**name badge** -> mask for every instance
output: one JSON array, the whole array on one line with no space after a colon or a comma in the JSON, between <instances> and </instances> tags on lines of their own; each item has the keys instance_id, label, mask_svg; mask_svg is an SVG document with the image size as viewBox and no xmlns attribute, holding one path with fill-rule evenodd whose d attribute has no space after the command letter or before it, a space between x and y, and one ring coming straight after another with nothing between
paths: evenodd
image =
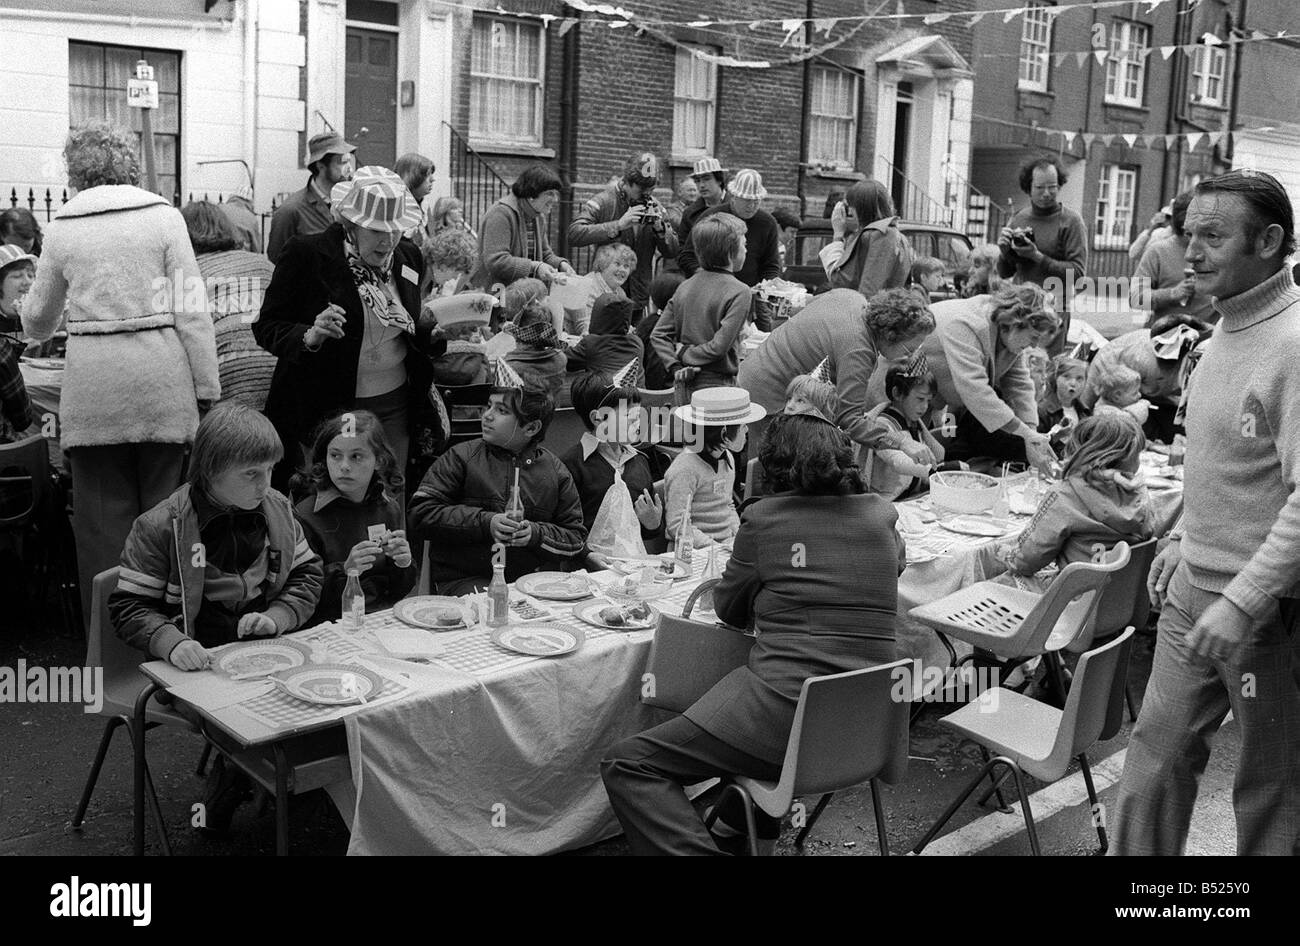
<instances>
[{"instance_id":1,"label":"name badge","mask_svg":"<svg viewBox=\"0 0 1300 946\"><path fill-rule=\"evenodd\" d=\"M403 265L401 271L402 277L409 281L418 285L419 281L419 278L416 272L408 266Z\"/></svg>"}]
</instances>

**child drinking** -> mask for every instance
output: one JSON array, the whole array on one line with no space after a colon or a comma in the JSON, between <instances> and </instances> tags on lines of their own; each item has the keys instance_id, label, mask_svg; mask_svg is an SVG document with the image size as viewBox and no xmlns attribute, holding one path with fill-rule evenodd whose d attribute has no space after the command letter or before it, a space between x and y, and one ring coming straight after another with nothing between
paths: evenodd
<instances>
[{"instance_id":1,"label":"child drinking","mask_svg":"<svg viewBox=\"0 0 1300 946\"><path fill-rule=\"evenodd\" d=\"M557 457L540 445L555 408L548 392L528 386L507 365L499 364L497 381L483 414L481 438L455 445L434 463L416 490L408 509L408 527L415 537L429 541L430 576L438 594L458 595L486 589L492 575L492 547L496 542L507 546L506 577L509 582L530 571L557 570L583 552L586 534L580 501L571 476ZM524 512L523 520L515 520L505 513L517 475Z\"/></svg>"},{"instance_id":2,"label":"child drinking","mask_svg":"<svg viewBox=\"0 0 1300 946\"><path fill-rule=\"evenodd\" d=\"M734 385L738 370L741 332L749 315L752 302L750 289L733 274L744 265L746 254L743 224L731 214L715 214L700 221L693 230L691 238L701 268L680 286L661 315L651 335L652 346L668 372L691 391L719 385Z\"/></svg>"},{"instance_id":3,"label":"child drinking","mask_svg":"<svg viewBox=\"0 0 1300 946\"><path fill-rule=\"evenodd\" d=\"M687 446L673 461L665 475L665 526L670 542L675 539L688 512L693 535L692 548L705 547L710 542L729 542L739 529L739 518L732 497L735 480L735 462L732 454L744 449L747 424L762 419L767 412L761 405L751 404L748 392L742 388L724 386L697 390L692 394L690 404L675 409L675 415L687 424Z\"/></svg>"},{"instance_id":4,"label":"child drinking","mask_svg":"<svg viewBox=\"0 0 1300 946\"><path fill-rule=\"evenodd\" d=\"M109 598L108 608L119 637L127 643L182 670L200 670L209 666L209 648L248 637L274 637L302 626L314 614L321 591L323 569L320 558L309 545L286 497L270 487L271 469L284 455L281 441L266 416L234 402L215 406L200 423L191 454L188 483L136 520L123 548L117 588Z\"/></svg>"},{"instance_id":5,"label":"child drinking","mask_svg":"<svg viewBox=\"0 0 1300 946\"><path fill-rule=\"evenodd\" d=\"M663 550L663 502L656 496L651 463L636 447L641 437L640 392L625 379L635 372L636 361L616 378L597 372L582 373L571 385L573 407L586 428L579 442L561 457L576 486L588 535L589 559L602 566L608 556L635 557Z\"/></svg>"},{"instance_id":6,"label":"child drinking","mask_svg":"<svg viewBox=\"0 0 1300 946\"><path fill-rule=\"evenodd\" d=\"M1045 390L1038 403L1038 432L1047 434L1051 445L1059 457L1063 456L1072 428L1092 413L1077 400L1085 387L1088 363L1067 353L1053 357L1047 373Z\"/></svg>"},{"instance_id":7,"label":"child drinking","mask_svg":"<svg viewBox=\"0 0 1300 946\"><path fill-rule=\"evenodd\" d=\"M943 461L944 449L930 432L925 423L935 389L934 379L926 367L918 365L901 368L890 368L886 374L886 388L890 403L876 416L886 427L928 447L938 463ZM928 489L930 468L912 459L902 449L880 449L873 451L870 487L872 491L893 500L907 498Z\"/></svg>"},{"instance_id":8,"label":"child drinking","mask_svg":"<svg viewBox=\"0 0 1300 946\"><path fill-rule=\"evenodd\" d=\"M308 477L312 491L294 509L310 546L324 561L324 577L320 601L308 625L339 619L348 570L359 569L367 613L389 608L412 589L415 579L413 556L406 537L402 502L403 479L377 417L369 411L354 411L326 419L316 433Z\"/></svg>"}]
</instances>

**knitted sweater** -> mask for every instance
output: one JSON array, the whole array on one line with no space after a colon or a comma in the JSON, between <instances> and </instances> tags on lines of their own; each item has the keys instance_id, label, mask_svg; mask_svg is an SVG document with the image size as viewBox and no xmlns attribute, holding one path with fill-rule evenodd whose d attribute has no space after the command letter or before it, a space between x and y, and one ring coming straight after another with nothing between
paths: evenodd
<instances>
[{"instance_id":1,"label":"knitted sweater","mask_svg":"<svg viewBox=\"0 0 1300 946\"><path fill-rule=\"evenodd\" d=\"M274 267L265 256L241 249L201 254L196 261L208 289L209 309L215 325L217 357L223 401L234 401L259 411L264 408L277 361L277 357L260 347L250 328L260 314L262 297L271 280Z\"/></svg>"},{"instance_id":2,"label":"knitted sweater","mask_svg":"<svg viewBox=\"0 0 1300 946\"><path fill-rule=\"evenodd\" d=\"M1192 376L1188 392L1183 559L1195 587L1219 593L1258 620L1276 614L1277 598L1297 596L1297 564L1300 558L1300 422L1300 376L1294 368L1300 361L1300 294L1287 267L1268 280L1231 298L1214 300L1220 322Z\"/></svg>"},{"instance_id":3,"label":"knitted sweater","mask_svg":"<svg viewBox=\"0 0 1300 946\"><path fill-rule=\"evenodd\" d=\"M1014 228L1030 228L1033 241L1044 257L1039 264L1024 258L1010 250L1003 251L998 262L998 272L1004 279L1014 276L1016 282L1042 284L1049 276L1064 281L1083 276L1086 268L1087 254L1087 230L1079 214L1060 205L1050 212L1044 212L1031 204L1015 214L1007 226Z\"/></svg>"},{"instance_id":4,"label":"knitted sweater","mask_svg":"<svg viewBox=\"0 0 1300 946\"><path fill-rule=\"evenodd\" d=\"M752 287L765 280L779 277L781 273L779 258L780 227L770 213L760 209L747 220L743 220L746 226L746 259L740 270L735 273L736 277L747 286ZM699 264L693 244L689 239L685 239L678 255L678 262L683 272L691 276L699 271ZM715 207L706 208L692 223L692 229L702 220L715 213L726 213L736 215L729 198Z\"/></svg>"},{"instance_id":5,"label":"knitted sweater","mask_svg":"<svg viewBox=\"0 0 1300 946\"><path fill-rule=\"evenodd\" d=\"M739 527L739 518L732 499L735 479L734 459L729 452L724 452L716 470L697 453L684 449L672 462L665 474L665 504L664 519L667 536L671 541L678 534L683 514L689 509L694 536L693 547L705 547L710 541L723 542L734 537Z\"/></svg>"},{"instance_id":6,"label":"knitted sweater","mask_svg":"<svg viewBox=\"0 0 1300 946\"><path fill-rule=\"evenodd\" d=\"M734 378L739 368L740 332L750 311L751 297L749 289L731 273L701 270L681 284L665 308L651 336L652 345L665 367L672 373L684 365L698 367L707 373Z\"/></svg>"}]
</instances>

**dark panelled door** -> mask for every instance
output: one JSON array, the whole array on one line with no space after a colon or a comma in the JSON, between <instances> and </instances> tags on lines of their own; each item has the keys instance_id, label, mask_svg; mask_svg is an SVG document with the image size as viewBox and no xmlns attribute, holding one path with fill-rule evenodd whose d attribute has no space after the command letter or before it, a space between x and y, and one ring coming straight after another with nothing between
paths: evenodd
<instances>
[{"instance_id":1,"label":"dark panelled door","mask_svg":"<svg viewBox=\"0 0 1300 946\"><path fill-rule=\"evenodd\" d=\"M379 165L390 168L395 164L397 68L397 34L349 27L346 32L345 120L345 137L358 147L353 161L355 166Z\"/></svg>"}]
</instances>

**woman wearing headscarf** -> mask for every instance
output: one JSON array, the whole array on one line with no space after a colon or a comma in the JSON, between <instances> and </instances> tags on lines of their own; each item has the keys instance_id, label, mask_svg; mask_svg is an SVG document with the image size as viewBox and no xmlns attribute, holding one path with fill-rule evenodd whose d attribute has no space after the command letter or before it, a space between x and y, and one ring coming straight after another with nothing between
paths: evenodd
<instances>
[{"instance_id":1,"label":"woman wearing headscarf","mask_svg":"<svg viewBox=\"0 0 1300 946\"><path fill-rule=\"evenodd\" d=\"M889 193L878 180L865 180L854 184L832 214L833 240L819 254L832 288L851 288L869 298L881 290L900 287L906 284L915 255L906 238L899 229Z\"/></svg>"},{"instance_id":2,"label":"woman wearing headscarf","mask_svg":"<svg viewBox=\"0 0 1300 946\"><path fill-rule=\"evenodd\" d=\"M421 221L419 209L402 179L388 169L372 166L359 169L351 180L335 185L330 200L337 221L319 234L292 239L277 265L253 332L261 346L279 357L265 409L285 444L285 458L276 468L272 483L283 490L320 420L335 412L358 408L377 414L401 470L405 470L412 440L431 419L432 359L444 353L446 341L430 339L431 325L418 325L423 264L419 250L401 234Z\"/></svg>"}]
</instances>

